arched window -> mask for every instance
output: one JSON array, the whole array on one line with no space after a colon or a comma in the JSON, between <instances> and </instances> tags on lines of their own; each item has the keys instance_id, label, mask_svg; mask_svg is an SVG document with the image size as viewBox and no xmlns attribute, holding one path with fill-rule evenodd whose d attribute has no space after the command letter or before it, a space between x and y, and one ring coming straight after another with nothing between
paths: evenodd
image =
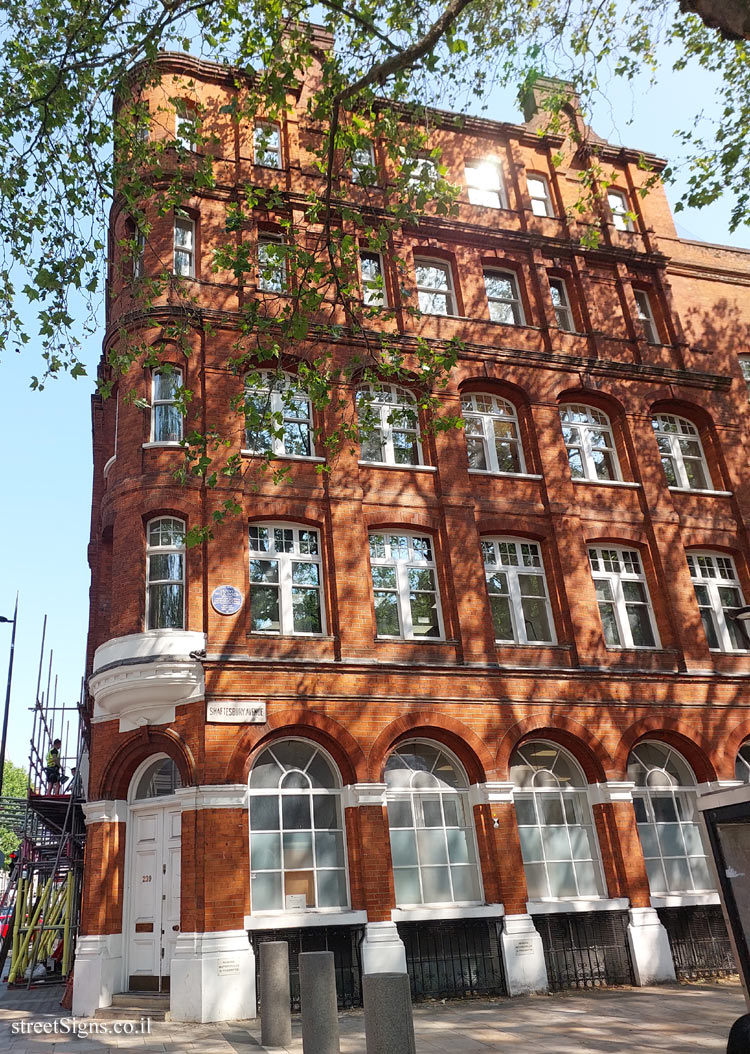
<instances>
[{"instance_id":1,"label":"arched window","mask_svg":"<svg viewBox=\"0 0 750 1054\"><path fill-rule=\"evenodd\" d=\"M497 473L521 474L526 472L515 407L510 402L490 393L468 393L461 396L461 409L464 422L470 470Z\"/></svg>"},{"instance_id":2,"label":"arched window","mask_svg":"<svg viewBox=\"0 0 750 1054\"><path fill-rule=\"evenodd\" d=\"M568 453L572 479L586 479L594 481L621 480L621 474L610 420L605 413L593 407L580 404L568 404L560 406L560 415L564 440Z\"/></svg>"},{"instance_id":3,"label":"arched window","mask_svg":"<svg viewBox=\"0 0 750 1054\"><path fill-rule=\"evenodd\" d=\"M741 746L736 759L735 766L735 779L740 780L745 783L750 783L750 742L746 742Z\"/></svg>"},{"instance_id":4,"label":"arched window","mask_svg":"<svg viewBox=\"0 0 750 1054\"><path fill-rule=\"evenodd\" d=\"M481 542L496 641L520 644L553 643L555 638L544 568L538 543L510 538L483 538Z\"/></svg>"},{"instance_id":5,"label":"arched window","mask_svg":"<svg viewBox=\"0 0 750 1054\"><path fill-rule=\"evenodd\" d=\"M257 454L270 453L277 457L314 457L312 411L310 399L295 377L286 373L278 375L265 371L246 379L244 399L246 452Z\"/></svg>"},{"instance_id":6,"label":"arched window","mask_svg":"<svg viewBox=\"0 0 750 1054\"><path fill-rule=\"evenodd\" d=\"M628 778L636 783L633 799L638 830L652 894L679 892L705 891L713 888L698 824L695 819L697 794L694 775L682 756L670 746L657 741L644 741L632 750L628 763Z\"/></svg>"},{"instance_id":7,"label":"arched window","mask_svg":"<svg viewBox=\"0 0 750 1054\"><path fill-rule=\"evenodd\" d=\"M274 633L287 635L324 633L324 617L321 591L322 581L322 561L318 530L287 523L254 523L249 526L249 561L251 628L255 632Z\"/></svg>"},{"instance_id":8,"label":"arched window","mask_svg":"<svg viewBox=\"0 0 750 1054\"><path fill-rule=\"evenodd\" d=\"M735 618L736 613L745 604L734 563L730 556L717 553L691 551L686 555L709 648L718 651L748 651L750 644L743 624Z\"/></svg>"},{"instance_id":9,"label":"arched window","mask_svg":"<svg viewBox=\"0 0 750 1054\"><path fill-rule=\"evenodd\" d=\"M143 772L137 782L132 799L136 801L170 795L183 786L178 767L172 759L162 756L153 761Z\"/></svg>"},{"instance_id":10,"label":"arched window","mask_svg":"<svg viewBox=\"0 0 750 1054\"><path fill-rule=\"evenodd\" d=\"M289 738L275 743L263 750L252 767L249 783L251 906L252 913L342 908L348 907L345 845L342 814L340 778L328 756L312 742Z\"/></svg>"},{"instance_id":11,"label":"arched window","mask_svg":"<svg viewBox=\"0 0 750 1054\"><path fill-rule=\"evenodd\" d=\"M390 755L385 770L389 823L396 901L399 906L456 903L479 903L482 897L472 810L469 800L468 780L462 766L443 748L428 742L412 741L401 745Z\"/></svg>"},{"instance_id":12,"label":"arched window","mask_svg":"<svg viewBox=\"0 0 750 1054\"><path fill-rule=\"evenodd\" d=\"M161 517L150 522L147 528L146 629L183 629L185 622L185 525L182 520L172 517Z\"/></svg>"},{"instance_id":13,"label":"arched window","mask_svg":"<svg viewBox=\"0 0 750 1054\"><path fill-rule=\"evenodd\" d=\"M510 763L510 777L515 786L514 798L529 899L598 897L606 894L586 779L578 764L557 745L545 741L532 741L514 750Z\"/></svg>"},{"instance_id":14,"label":"arched window","mask_svg":"<svg viewBox=\"0 0 750 1054\"><path fill-rule=\"evenodd\" d=\"M161 443L180 442L183 437L183 417L178 404L178 394L182 384L182 371L175 367L169 370L163 369L154 372L152 378L152 424L151 441Z\"/></svg>"},{"instance_id":15,"label":"arched window","mask_svg":"<svg viewBox=\"0 0 750 1054\"><path fill-rule=\"evenodd\" d=\"M712 483L699 433L695 425L685 418L672 414L657 414L653 417L652 422L662 463L669 487L703 490L712 488Z\"/></svg>"},{"instance_id":16,"label":"arched window","mask_svg":"<svg viewBox=\"0 0 750 1054\"><path fill-rule=\"evenodd\" d=\"M357 393L357 408L360 437L360 455L362 462L413 466L422 464L422 452L416 403L412 394L404 388L393 385L384 385L376 389L370 386L363 387Z\"/></svg>"}]
</instances>

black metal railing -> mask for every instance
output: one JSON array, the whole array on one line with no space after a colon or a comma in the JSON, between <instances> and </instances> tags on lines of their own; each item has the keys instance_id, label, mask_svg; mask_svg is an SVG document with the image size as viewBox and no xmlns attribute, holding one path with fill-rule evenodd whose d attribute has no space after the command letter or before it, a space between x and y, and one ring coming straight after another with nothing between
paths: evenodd
<instances>
[{"instance_id":1,"label":"black metal railing","mask_svg":"<svg viewBox=\"0 0 750 1054\"><path fill-rule=\"evenodd\" d=\"M298 957L301 952L318 951L333 951L338 1005L339 1009L349 1009L362 1006L361 965L360 946L364 933L364 926L333 926L290 929L256 931L251 934L251 940L256 959L256 990L260 1003L260 962L259 945L266 941L287 941L289 948L291 1003L292 1010L300 1010L300 999Z\"/></svg>"},{"instance_id":2,"label":"black metal railing","mask_svg":"<svg viewBox=\"0 0 750 1054\"><path fill-rule=\"evenodd\" d=\"M736 973L737 969L723 916L719 906L707 906L658 909L658 915L667 932L677 979L693 979L726 975Z\"/></svg>"},{"instance_id":3,"label":"black metal railing","mask_svg":"<svg viewBox=\"0 0 750 1054\"><path fill-rule=\"evenodd\" d=\"M398 931L405 945L407 965L413 1000L469 998L478 996L507 994L499 942L499 919L464 919L459 921L426 921L398 924Z\"/></svg>"},{"instance_id":4,"label":"black metal railing","mask_svg":"<svg viewBox=\"0 0 750 1054\"><path fill-rule=\"evenodd\" d=\"M557 991L631 984L635 981L627 938L627 912L602 911L585 913L534 915L534 923L542 939L550 991Z\"/></svg>"}]
</instances>

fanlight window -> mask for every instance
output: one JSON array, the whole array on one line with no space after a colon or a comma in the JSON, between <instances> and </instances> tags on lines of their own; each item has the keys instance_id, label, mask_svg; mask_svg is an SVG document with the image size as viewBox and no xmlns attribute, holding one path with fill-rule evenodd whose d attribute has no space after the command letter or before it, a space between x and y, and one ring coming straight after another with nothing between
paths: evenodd
<instances>
[{"instance_id":1,"label":"fanlight window","mask_svg":"<svg viewBox=\"0 0 750 1054\"><path fill-rule=\"evenodd\" d=\"M265 749L254 764L249 780L250 800L249 818L250 828L251 907L254 912L343 908L348 905L345 847L342 817L340 780L330 761L320 748L304 740L283 740Z\"/></svg>"},{"instance_id":2,"label":"fanlight window","mask_svg":"<svg viewBox=\"0 0 750 1054\"><path fill-rule=\"evenodd\" d=\"M468 782L462 767L444 750L435 744L413 741L398 747L389 758L385 770L390 836L396 899L398 906L427 904L476 903L482 899L472 809L469 801Z\"/></svg>"},{"instance_id":3,"label":"fanlight window","mask_svg":"<svg viewBox=\"0 0 750 1054\"><path fill-rule=\"evenodd\" d=\"M172 759L163 757L156 760L144 771L139 780L134 795L135 801L170 795L182 786L182 781L177 766Z\"/></svg>"},{"instance_id":4,"label":"fanlight window","mask_svg":"<svg viewBox=\"0 0 750 1054\"><path fill-rule=\"evenodd\" d=\"M694 775L679 753L664 743L645 740L631 752L628 765L628 778L635 782L634 803L637 824L652 894L711 890L713 886L696 817L696 792Z\"/></svg>"},{"instance_id":5,"label":"fanlight window","mask_svg":"<svg viewBox=\"0 0 750 1054\"><path fill-rule=\"evenodd\" d=\"M512 756L510 774L515 787L514 798L529 899L596 897L605 895L599 849L584 774L570 756L552 742L532 741L517 749Z\"/></svg>"}]
</instances>

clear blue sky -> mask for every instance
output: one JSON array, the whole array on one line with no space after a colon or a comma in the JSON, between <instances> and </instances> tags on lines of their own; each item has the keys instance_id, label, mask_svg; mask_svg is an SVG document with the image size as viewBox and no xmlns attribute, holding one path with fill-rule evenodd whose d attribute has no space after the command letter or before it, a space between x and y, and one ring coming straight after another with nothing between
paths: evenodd
<instances>
[{"instance_id":1,"label":"clear blue sky","mask_svg":"<svg viewBox=\"0 0 750 1054\"><path fill-rule=\"evenodd\" d=\"M4 516L0 517L0 551L3 555L0 577L0 614L11 616L16 590L21 594L8 749L9 759L26 766L30 728L29 708L34 703L40 635L44 613L48 613L48 645L54 649L54 668L59 678L59 697L73 703L77 700L84 661L89 580L86 556L90 517L91 469L91 431L90 402L93 380L57 380L40 393L29 390L29 376L40 369L32 349L24 357L9 355L0 364L0 416L4 429L2 472ZM598 106L593 128L607 139L673 159L680 148L673 135L676 128L690 126L696 113L712 104L715 87L708 77L689 72L661 77L659 87L614 85L609 101ZM682 235L712 242L750 247L750 231L728 234L729 203L720 203L706 210L680 213L678 220ZM3 696L11 627L0 625L0 700ZM499 99L486 115L496 120L521 120L516 107ZM100 351L101 334L86 347L84 358L93 379ZM678 190L667 188L671 202L677 201Z\"/></svg>"}]
</instances>

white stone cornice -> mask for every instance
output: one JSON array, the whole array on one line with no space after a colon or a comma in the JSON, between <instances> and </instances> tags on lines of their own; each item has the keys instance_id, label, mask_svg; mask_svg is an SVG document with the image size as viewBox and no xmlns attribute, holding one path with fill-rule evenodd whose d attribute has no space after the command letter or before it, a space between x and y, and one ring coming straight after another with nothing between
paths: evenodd
<instances>
[{"instance_id":1,"label":"white stone cornice","mask_svg":"<svg viewBox=\"0 0 750 1054\"><path fill-rule=\"evenodd\" d=\"M741 780L717 780L713 781L707 781L697 785L697 792L699 796L720 791L731 790L741 787L746 784Z\"/></svg>"},{"instance_id":2,"label":"white stone cornice","mask_svg":"<svg viewBox=\"0 0 750 1054\"><path fill-rule=\"evenodd\" d=\"M205 650L205 635L199 632L176 630L154 630L110 640L97 649L94 658L94 672L89 680L89 688L94 700L93 722L119 719L119 730L124 733L145 725L169 724L175 720L175 707L202 699L205 691L203 666L195 656Z\"/></svg>"},{"instance_id":3,"label":"white stone cornice","mask_svg":"<svg viewBox=\"0 0 750 1054\"><path fill-rule=\"evenodd\" d=\"M472 806L488 804L512 803L515 786L512 782L506 781L488 781L490 782L472 784L469 789L469 801Z\"/></svg>"},{"instance_id":4,"label":"white stone cornice","mask_svg":"<svg viewBox=\"0 0 750 1054\"><path fill-rule=\"evenodd\" d=\"M182 811L199 811L207 809L243 809L247 808L248 788L246 784L228 784L224 785L207 785L195 787L187 787L176 790L174 795L181 807Z\"/></svg>"},{"instance_id":5,"label":"white stone cornice","mask_svg":"<svg viewBox=\"0 0 750 1054\"><path fill-rule=\"evenodd\" d=\"M359 783L345 786L342 791L342 803L344 808L377 805L384 806L386 802L387 787L385 783Z\"/></svg>"},{"instance_id":6,"label":"white stone cornice","mask_svg":"<svg viewBox=\"0 0 750 1054\"><path fill-rule=\"evenodd\" d=\"M127 802L123 800L100 800L92 802L83 803L82 808L86 825L97 823L125 823L127 819Z\"/></svg>"},{"instance_id":7,"label":"white stone cornice","mask_svg":"<svg viewBox=\"0 0 750 1054\"><path fill-rule=\"evenodd\" d=\"M591 805L615 803L620 802L632 803L633 795L636 785L633 781L609 781L589 785L589 798Z\"/></svg>"}]
</instances>

